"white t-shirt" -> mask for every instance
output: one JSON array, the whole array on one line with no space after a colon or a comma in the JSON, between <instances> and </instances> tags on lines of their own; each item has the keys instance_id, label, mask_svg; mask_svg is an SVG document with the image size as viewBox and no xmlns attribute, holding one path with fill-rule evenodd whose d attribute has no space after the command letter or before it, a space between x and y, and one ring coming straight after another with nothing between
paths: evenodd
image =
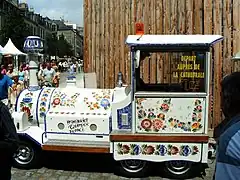
<instances>
[{"instance_id":1,"label":"white t-shirt","mask_svg":"<svg viewBox=\"0 0 240 180\"><path fill-rule=\"evenodd\" d=\"M52 67L50 70L46 69L44 69L43 74L45 78L46 81L51 82L52 82L53 78L54 77L56 73L54 69Z\"/></svg>"}]
</instances>

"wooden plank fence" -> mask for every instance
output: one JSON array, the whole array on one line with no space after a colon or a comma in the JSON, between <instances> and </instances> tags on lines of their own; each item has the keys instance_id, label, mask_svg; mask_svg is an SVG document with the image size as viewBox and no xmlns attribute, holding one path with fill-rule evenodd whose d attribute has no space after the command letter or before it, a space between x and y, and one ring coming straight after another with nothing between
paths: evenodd
<instances>
[{"instance_id":1,"label":"wooden plank fence","mask_svg":"<svg viewBox=\"0 0 240 180\"><path fill-rule=\"evenodd\" d=\"M124 43L128 34L135 34L135 22L144 22L145 34L220 34L224 36L224 41L215 46L212 52L212 63L211 100L212 107L210 113L210 126L215 127L221 121L222 117L220 110L220 83L223 76L227 74L240 69L239 62L233 63L230 58L240 50L240 0L146 0L85 0L84 9L84 52L85 72L97 72L97 83L99 88L112 88L116 85L117 74L120 70L124 74L126 81L130 83L130 72L129 49ZM145 81L155 82L167 80L169 71L164 64L169 63L168 58L157 55L145 61L143 72L148 75L143 77Z\"/></svg>"}]
</instances>

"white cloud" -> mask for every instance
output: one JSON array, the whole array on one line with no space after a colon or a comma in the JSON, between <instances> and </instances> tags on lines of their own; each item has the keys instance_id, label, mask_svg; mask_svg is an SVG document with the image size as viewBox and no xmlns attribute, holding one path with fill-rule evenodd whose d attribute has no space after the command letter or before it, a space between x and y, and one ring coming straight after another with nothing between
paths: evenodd
<instances>
[{"instance_id":1,"label":"white cloud","mask_svg":"<svg viewBox=\"0 0 240 180\"><path fill-rule=\"evenodd\" d=\"M56 19L60 19L62 16L67 21L78 24L81 26L83 26L83 0L27 0L29 7L33 7L36 13L40 13L43 16L47 16L50 18ZM21 0L23 1L25 0Z\"/></svg>"}]
</instances>

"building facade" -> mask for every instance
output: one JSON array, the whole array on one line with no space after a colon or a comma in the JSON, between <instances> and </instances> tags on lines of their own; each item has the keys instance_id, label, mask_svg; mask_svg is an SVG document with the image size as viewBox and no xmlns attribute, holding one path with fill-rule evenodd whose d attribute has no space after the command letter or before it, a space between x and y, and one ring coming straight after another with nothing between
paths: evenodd
<instances>
[{"instance_id":1,"label":"building facade","mask_svg":"<svg viewBox=\"0 0 240 180\"><path fill-rule=\"evenodd\" d=\"M34 12L33 8L30 8L26 2L26 1L21 3L20 4L18 0L0 0L0 31L4 25L4 17L5 19L7 13L12 13L10 12L18 11L21 16L23 16L25 22L27 26L29 33L29 35L33 35L41 37L44 41L44 46L46 50L48 47L47 39L48 41L49 37L53 37L53 34L57 35L58 37L63 34L68 43L72 46L73 53L75 57L82 57L83 55L83 31L82 33L83 28L79 28L76 24L67 23L61 20L51 20L50 18L41 16L41 15ZM2 43L2 39L0 39L0 44Z\"/></svg>"},{"instance_id":2,"label":"building facade","mask_svg":"<svg viewBox=\"0 0 240 180\"><path fill-rule=\"evenodd\" d=\"M52 20L47 17L43 17L39 14L36 13L35 14L33 9L28 7L29 6L25 3L20 3L19 5L19 9L21 10L24 15L25 23L26 23L31 35L39 36L40 37L46 42L47 39L47 37L52 36L53 33L57 33L57 26ZM47 48L47 43L46 43L45 44L45 48Z\"/></svg>"},{"instance_id":3,"label":"building facade","mask_svg":"<svg viewBox=\"0 0 240 180\"><path fill-rule=\"evenodd\" d=\"M62 35L64 35L65 38L68 43L72 46L73 54L76 57L82 57L83 55L83 37L80 33L76 24L69 23L65 22L62 20L55 20L56 25L57 23L58 28L57 33L58 37Z\"/></svg>"}]
</instances>

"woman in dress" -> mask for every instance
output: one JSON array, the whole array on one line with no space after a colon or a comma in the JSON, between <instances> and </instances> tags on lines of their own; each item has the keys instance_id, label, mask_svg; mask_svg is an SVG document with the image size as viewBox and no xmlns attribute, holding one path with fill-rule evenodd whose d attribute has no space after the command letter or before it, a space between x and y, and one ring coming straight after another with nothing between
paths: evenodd
<instances>
[{"instance_id":1,"label":"woman in dress","mask_svg":"<svg viewBox=\"0 0 240 180\"><path fill-rule=\"evenodd\" d=\"M17 74L13 74L12 79L13 79L13 83L12 88L9 88L10 105L11 108L15 108L16 100L18 96L20 93L24 88L23 82L19 81L19 78Z\"/></svg>"},{"instance_id":2,"label":"woman in dress","mask_svg":"<svg viewBox=\"0 0 240 180\"><path fill-rule=\"evenodd\" d=\"M23 83L24 81L24 72L22 67L21 66L18 73L19 81Z\"/></svg>"}]
</instances>

